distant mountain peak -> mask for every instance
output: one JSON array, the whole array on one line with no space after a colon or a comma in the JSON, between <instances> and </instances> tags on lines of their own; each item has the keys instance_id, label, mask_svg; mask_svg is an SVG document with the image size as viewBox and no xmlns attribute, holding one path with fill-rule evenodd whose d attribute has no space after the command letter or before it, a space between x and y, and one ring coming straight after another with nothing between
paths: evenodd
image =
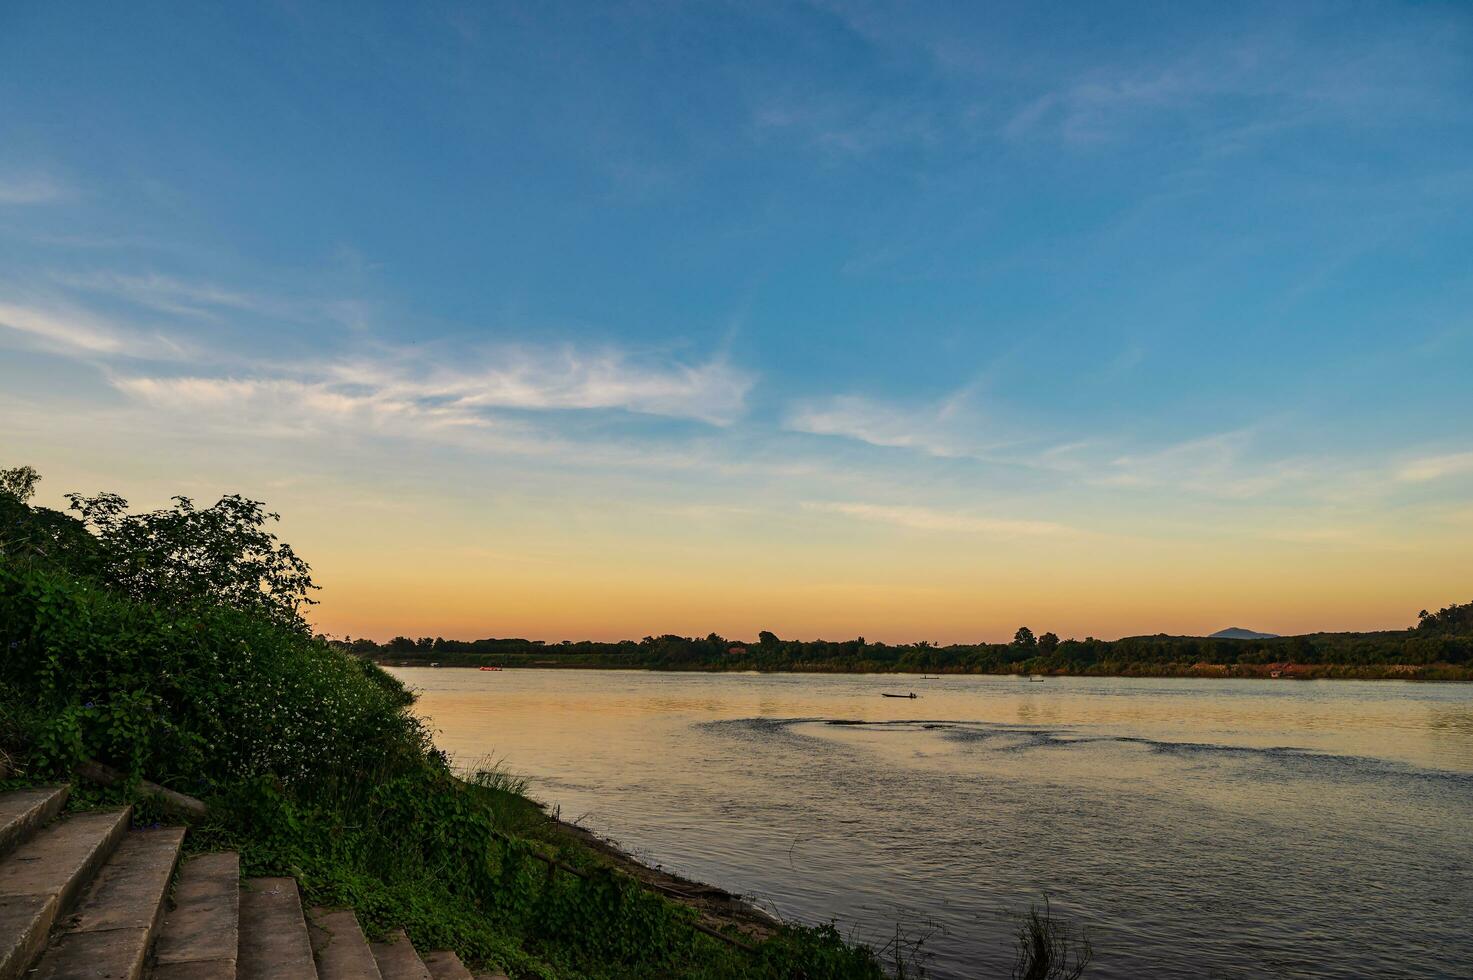
<instances>
[{"instance_id":1,"label":"distant mountain peak","mask_svg":"<svg viewBox=\"0 0 1473 980\"><path fill-rule=\"evenodd\" d=\"M1238 627L1229 627L1210 634L1209 638L1245 639L1245 640L1278 638L1278 634L1259 632Z\"/></svg>"}]
</instances>

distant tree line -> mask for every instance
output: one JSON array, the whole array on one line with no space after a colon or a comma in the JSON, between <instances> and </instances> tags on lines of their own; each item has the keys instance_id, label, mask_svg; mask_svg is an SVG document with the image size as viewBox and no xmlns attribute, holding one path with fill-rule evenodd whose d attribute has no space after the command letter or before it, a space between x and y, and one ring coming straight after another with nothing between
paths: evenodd
<instances>
[{"instance_id":1,"label":"distant tree line","mask_svg":"<svg viewBox=\"0 0 1473 980\"><path fill-rule=\"evenodd\" d=\"M760 632L755 643L711 633L704 637L666 635L614 642L570 641L555 643L517 638L460 639L396 637L385 644L362 638L332 641L362 656L391 663L460 666L557 667L844 672L1009 673L1255 676L1277 671L1291 676L1414 677L1433 679L1473 679L1473 602L1422 615L1414 629L1365 633L1322 633L1251 640L1160 635L1136 636L1114 640L1059 638L1053 631L1037 635L1028 627L1019 628L1011 642L939 645L926 641L903 644L870 643L863 637L843 641L782 639L769 631Z\"/></svg>"}]
</instances>

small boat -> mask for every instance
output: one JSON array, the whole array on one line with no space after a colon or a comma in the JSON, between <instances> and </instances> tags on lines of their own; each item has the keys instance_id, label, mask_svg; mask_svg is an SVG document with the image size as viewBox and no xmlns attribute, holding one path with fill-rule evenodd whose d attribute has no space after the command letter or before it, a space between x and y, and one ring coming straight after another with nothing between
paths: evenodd
<instances>
[{"instance_id":1,"label":"small boat","mask_svg":"<svg viewBox=\"0 0 1473 980\"><path fill-rule=\"evenodd\" d=\"M880 696L890 698L913 699L918 698L915 693L912 692L907 694L883 693Z\"/></svg>"},{"instance_id":2,"label":"small boat","mask_svg":"<svg viewBox=\"0 0 1473 980\"><path fill-rule=\"evenodd\" d=\"M1031 682L1043 682L1047 679L1043 676L1039 675L1030 675L1029 680Z\"/></svg>"},{"instance_id":3,"label":"small boat","mask_svg":"<svg viewBox=\"0 0 1473 980\"><path fill-rule=\"evenodd\" d=\"M935 676L923 675L922 679L930 680L941 679L939 676Z\"/></svg>"},{"instance_id":4,"label":"small boat","mask_svg":"<svg viewBox=\"0 0 1473 980\"><path fill-rule=\"evenodd\" d=\"M498 666L482 666L478 668L482 671L499 671L503 669Z\"/></svg>"}]
</instances>

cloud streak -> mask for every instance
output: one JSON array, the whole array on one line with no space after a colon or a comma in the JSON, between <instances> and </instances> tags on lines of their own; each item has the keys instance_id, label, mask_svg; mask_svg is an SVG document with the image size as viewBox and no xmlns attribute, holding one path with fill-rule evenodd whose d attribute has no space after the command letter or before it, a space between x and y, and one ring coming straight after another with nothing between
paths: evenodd
<instances>
[{"instance_id":1,"label":"cloud streak","mask_svg":"<svg viewBox=\"0 0 1473 980\"><path fill-rule=\"evenodd\" d=\"M52 276L59 284L73 289L116 296L140 307L171 315L213 318L218 310L269 312L278 311L282 306L245 293L228 290L212 284L187 281L155 273L135 275L108 272L81 274L59 274Z\"/></svg>"},{"instance_id":2,"label":"cloud streak","mask_svg":"<svg viewBox=\"0 0 1473 980\"><path fill-rule=\"evenodd\" d=\"M1396 472L1397 479L1403 482L1420 483L1438 480L1446 477L1473 473L1473 451L1422 457L1403 464Z\"/></svg>"},{"instance_id":3,"label":"cloud streak","mask_svg":"<svg viewBox=\"0 0 1473 980\"><path fill-rule=\"evenodd\" d=\"M789 413L783 425L791 431L855 439L875 446L912 449L937 457L977 456L980 451L978 433L982 423L967 409L974 387L969 385L959 389L940 403L916 407L907 407L854 395L844 395L800 404Z\"/></svg>"},{"instance_id":4,"label":"cloud streak","mask_svg":"<svg viewBox=\"0 0 1473 980\"><path fill-rule=\"evenodd\" d=\"M103 354L122 353L125 347L124 341L115 330L86 316L76 314L70 315L14 304L0 303L0 327L4 327L38 341L50 348Z\"/></svg>"},{"instance_id":5,"label":"cloud streak","mask_svg":"<svg viewBox=\"0 0 1473 980\"><path fill-rule=\"evenodd\" d=\"M855 502L808 502L803 505L805 510L834 514L921 531L974 534L998 537L1063 537L1076 536L1083 532L1063 524L1045 521L1007 519L913 506L902 506Z\"/></svg>"},{"instance_id":6,"label":"cloud streak","mask_svg":"<svg viewBox=\"0 0 1473 980\"><path fill-rule=\"evenodd\" d=\"M74 304L46 299L38 302L32 299L8 300L0 287L0 342L4 342L7 331L23 345L63 356L89 360L113 360L122 359L175 361L188 359L197 352L193 346L162 331L143 329L113 317L101 315Z\"/></svg>"},{"instance_id":7,"label":"cloud streak","mask_svg":"<svg viewBox=\"0 0 1473 980\"><path fill-rule=\"evenodd\" d=\"M699 364L636 364L625 354L608 350L589 355L566 347L557 351L535 350L504 351L488 357L489 364L476 369L452 369L437 364L425 365L398 351L377 358L328 363L291 376L285 373L241 376L114 376L113 387L139 401L171 412L245 410L290 424L341 426L355 424L378 428L391 421L435 428L491 426L499 412L613 411L697 421L718 426L729 424L742 413L752 378L719 359Z\"/></svg>"},{"instance_id":8,"label":"cloud streak","mask_svg":"<svg viewBox=\"0 0 1473 980\"><path fill-rule=\"evenodd\" d=\"M1103 465L1090 468L1086 479L1095 485L1128 488L1166 488L1187 491L1197 495L1233 499L1255 498L1328 475L1322 461L1300 458L1265 460L1251 453L1255 434L1249 430L1239 430L1180 442L1153 452L1120 456Z\"/></svg>"},{"instance_id":9,"label":"cloud streak","mask_svg":"<svg viewBox=\"0 0 1473 980\"><path fill-rule=\"evenodd\" d=\"M756 376L718 355L696 363L606 347L506 345L464 349L441 344L431 354L419 349L376 345L365 353L300 363L271 363L217 349L204 359L215 366L210 372L155 374L114 370L109 378L116 389L146 403L177 409L194 403L206 411L234 400L310 418L342 416L349 408L401 414L410 407L422 416L471 422L491 411L604 411L686 420L723 428L742 417ZM104 316L70 300L22 298L24 292L0 284L0 341L7 333L23 344L65 356L108 362L122 359L192 361L200 370L200 355L160 331L140 329L115 316ZM68 289L119 296L150 313L214 320L245 312L282 317L293 323L309 318L307 308L216 286L162 276L105 273L51 277ZM316 319L342 317L332 304L315 306Z\"/></svg>"},{"instance_id":10,"label":"cloud streak","mask_svg":"<svg viewBox=\"0 0 1473 980\"><path fill-rule=\"evenodd\" d=\"M1455 33L1424 22L1372 39L1360 37L1324 39L1313 45L1305 44L1294 29L1266 32L1225 43L1213 41L1182 55L1145 62L1088 65L1062 77L1054 87L1021 104L1002 127L1004 136L1014 139L1043 135L1079 147L1119 140L1139 128L1168 119L1186 121L1218 108L1253 107L1255 117L1249 125L1217 127L1202 137L1224 148L1236 147L1246 138L1262 140L1283 129L1335 123L1370 127L1397 118L1431 116L1446 110L1448 85L1462 74L1461 57ZM1313 24L1301 23L1297 29L1315 31Z\"/></svg>"},{"instance_id":11,"label":"cloud streak","mask_svg":"<svg viewBox=\"0 0 1473 980\"><path fill-rule=\"evenodd\" d=\"M609 410L698 421L717 426L729 425L743 414L754 376L717 357L698 364L667 361L645 362L617 349L590 351L569 347L551 349L522 347L496 349L483 355L481 367L451 369L438 364L405 366L402 357L342 362L327 368L328 383L352 387L366 387L390 396L416 401L429 400L470 412L485 409L536 411Z\"/></svg>"},{"instance_id":12,"label":"cloud streak","mask_svg":"<svg viewBox=\"0 0 1473 980\"><path fill-rule=\"evenodd\" d=\"M43 175L33 176L0 176L0 205L37 205L59 202L72 196L71 190L51 177Z\"/></svg>"}]
</instances>

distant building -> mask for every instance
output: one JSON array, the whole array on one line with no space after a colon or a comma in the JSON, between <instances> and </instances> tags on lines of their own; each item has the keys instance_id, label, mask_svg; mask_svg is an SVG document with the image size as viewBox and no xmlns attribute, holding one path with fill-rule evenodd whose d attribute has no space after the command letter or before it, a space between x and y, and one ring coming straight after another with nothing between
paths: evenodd
<instances>
[{"instance_id":1,"label":"distant building","mask_svg":"<svg viewBox=\"0 0 1473 980\"><path fill-rule=\"evenodd\" d=\"M729 647L728 654L738 656L747 654L747 648L739 645Z\"/></svg>"}]
</instances>

